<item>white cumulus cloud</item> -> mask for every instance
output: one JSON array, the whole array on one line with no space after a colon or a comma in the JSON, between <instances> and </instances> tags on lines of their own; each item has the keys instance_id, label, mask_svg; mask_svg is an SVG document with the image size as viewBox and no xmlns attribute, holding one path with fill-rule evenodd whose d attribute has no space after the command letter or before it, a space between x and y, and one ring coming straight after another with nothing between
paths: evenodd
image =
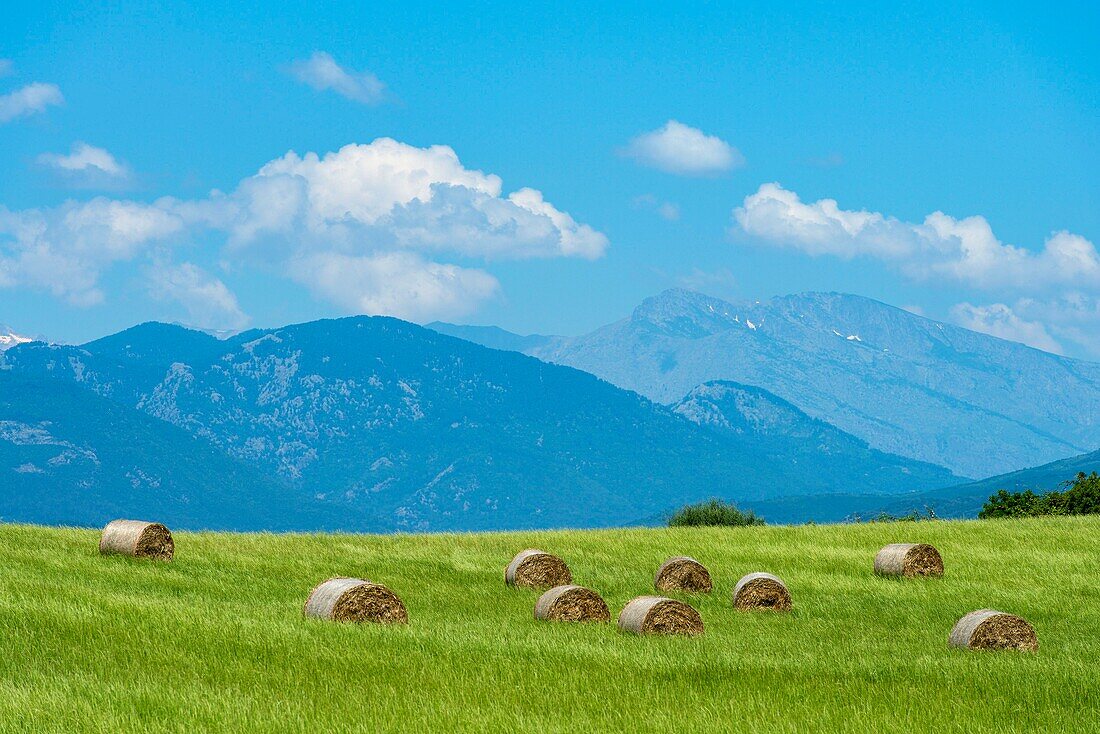
<instances>
[{"instance_id":1,"label":"white cumulus cloud","mask_svg":"<svg viewBox=\"0 0 1100 734\"><path fill-rule=\"evenodd\" d=\"M743 165L744 158L738 150L718 137L707 135L703 131L670 119L665 125L658 129L640 134L631 140L622 153L643 165L674 174L685 176L704 176L718 174Z\"/></svg>"},{"instance_id":2,"label":"white cumulus cloud","mask_svg":"<svg viewBox=\"0 0 1100 734\"><path fill-rule=\"evenodd\" d=\"M56 85L36 82L4 95L0 95L0 123L7 122L17 118L43 112L49 107L62 104L64 100L60 90Z\"/></svg>"},{"instance_id":3,"label":"white cumulus cloud","mask_svg":"<svg viewBox=\"0 0 1100 734\"><path fill-rule=\"evenodd\" d=\"M158 263L149 269L147 285L150 294L154 299L174 302L184 309L187 325L202 329L225 330L239 330L247 327L251 320L241 309L235 296L223 282L192 263L185 262L177 265Z\"/></svg>"},{"instance_id":4,"label":"white cumulus cloud","mask_svg":"<svg viewBox=\"0 0 1100 734\"><path fill-rule=\"evenodd\" d=\"M100 276L117 262L139 259L171 260L170 252L201 241L220 248L219 258L232 266L251 267L293 279L347 312L390 313L412 318L440 318L464 315L499 292L498 281L483 269L448 263L443 258L493 260L562 257L598 259L609 245L606 236L549 203L539 190L523 187L505 195L500 177L464 167L453 150L445 146L419 148L384 138L365 145L351 145L323 155L289 153L268 163L227 193L216 191L201 199L181 200L167 197L148 203L98 197L87 202L71 202L51 209L11 211L0 208L0 286L38 288L80 305L101 302ZM192 278L190 290L212 294L225 287L202 279L186 268L172 273L174 292L181 292L184 275ZM234 314L221 298L220 314ZM187 305L181 295L172 299Z\"/></svg>"},{"instance_id":5,"label":"white cumulus cloud","mask_svg":"<svg viewBox=\"0 0 1100 734\"><path fill-rule=\"evenodd\" d=\"M351 100L370 105L378 104L385 100L385 84L369 71L359 71L349 70L339 65L331 55L321 51L316 51L307 59L295 60L289 67L289 73L298 80L320 91L331 90Z\"/></svg>"},{"instance_id":6,"label":"white cumulus cloud","mask_svg":"<svg viewBox=\"0 0 1100 734\"><path fill-rule=\"evenodd\" d=\"M497 294L499 282L485 271L429 261L412 252L391 252L354 256L331 252L320 252L291 261L289 268L291 275L321 296L341 306L349 312L376 315L390 315L414 321L425 322L444 317L453 318L471 313L485 300Z\"/></svg>"},{"instance_id":7,"label":"white cumulus cloud","mask_svg":"<svg viewBox=\"0 0 1100 734\"><path fill-rule=\"evenodd\" d=\"M766 243L797 249L812 255L829 255L845 258L864 256L884 260L914 279L942 278L988 290L1023 289L1028 291L1065 285L1100 289L1100 255L1089 239L1064 231L1053 233L1037 251L1002 243L995 235L987 220L979 215L958 219L938 211L928 215L923 222L911 223L874 211L841 209L835 200L824 199L811 203L803 202L796 193L783 188L777 183L766 183L734 210L733 217L742 230Z\"/></svg>"},{"instance_id":8,"label":"white cumulus cloud","mask_svg":"<svg viewBox=\"0 0 1100 734\"><path fill-rule=\"evenodd\" d=\"M960 303L953 308L951 314L956 323L966 328L1008 340L1019 342L1038 349L1059 354L1064 354L1063 346L1053 338L1042 323L1021 318L1012 308L1005 304L973 305L969 303Z\"/></svg>"}]
</instances>

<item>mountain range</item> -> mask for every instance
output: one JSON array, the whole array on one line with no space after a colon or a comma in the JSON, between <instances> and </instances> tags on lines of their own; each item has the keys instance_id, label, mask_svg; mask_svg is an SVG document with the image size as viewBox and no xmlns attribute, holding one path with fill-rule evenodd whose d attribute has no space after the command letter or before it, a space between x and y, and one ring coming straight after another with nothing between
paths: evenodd
<instances>
[{"instance_id":1,"label":"mountain range","mask_svg":"<svg viewBox=\"0 0 1100 734\"><path fill-rule=\"evenodd\" d=\"M149 323L79 346L24 343L0 355L0 371L8 386L0 417L9 428L0 435L0 466L17 479L16 491L0 500L0 517L96 524L114 515L148 514L185 527L383 530L429 530L622 525L661 517L684 503L717 496L743 503L797 493L896 493L956 483L960 478L941 467L876 451L758 388L729 384L704 386L675 406L663 406L579 370L485 347L389 317L354 317L248 332L224 339L173 325Z\"/></svg>"},{"instance_id":2,"label":"mountain range","mask_svg":"<svg viewBox=\"0 0 1100 734\"><path fill-rule=\"evenodd\" d=\"M690 291L670 290L642 302L629 317L578 337L512 335L497 328L430 324L431 329L498 348L513 349L550 362L576 367L663 404L674 405L697 386L719 379L762 388L810 415L864 441L877 450L947 467L961 476L980 477L1001 474L1092 451L1100 446L1100 364L1067 358L922 317L867 298L835 293L810 293L779 297L763 302L729 302Z\"/></svg>"}]
</instances>

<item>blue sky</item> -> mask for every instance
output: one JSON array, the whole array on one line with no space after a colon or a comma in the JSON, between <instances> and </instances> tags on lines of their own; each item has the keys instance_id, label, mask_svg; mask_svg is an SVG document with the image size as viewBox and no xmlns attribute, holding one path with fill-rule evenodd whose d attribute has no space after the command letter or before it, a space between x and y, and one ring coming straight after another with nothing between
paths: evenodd
<instances>
[{"instance_id":1,"label":"blue sky","mask_svg":"<svg viewBox=\"0 0 1100 734\"><path fill-rule=\"evenodd\" d=\"M579 333L621 317L645 296L678 284L728 298L757 298L811 289L853 292L1065 354L1100 359L1100 70L1100 11L1086 4L1019 6L1003 3L949 8L757 3L584 9L482 5L462 12L421 4L333 4L305 9L266 4L112 3L110 8L45 3L4 12L0 41L0 319L21 332L80 342L152 318L215 328L263 326L362 312L500 325L521 332Z\"/></svg>"}]
</instances>

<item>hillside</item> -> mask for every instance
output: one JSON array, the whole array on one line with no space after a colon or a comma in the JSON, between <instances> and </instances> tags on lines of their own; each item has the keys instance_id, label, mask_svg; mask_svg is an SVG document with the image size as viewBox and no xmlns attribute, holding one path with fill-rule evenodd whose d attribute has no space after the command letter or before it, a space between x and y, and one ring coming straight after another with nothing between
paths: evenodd
<instances>
[{"instance_id":1,"label":"hillside","mask_svg":"<svg viewBox=\"0 0 1100 734\"><path fill-rule=\"evenodd\" d=\"M930 732L954 731L1086 732L1100 719L1100 684L1091 672L1100 647L1094 543L1100 519L781 528L649 530L404 536L177 534L177 560L161 565L96 554L97 532L0 525L0 629L5 630L5 654L0 657L0 732L217 731L755 732L759 731ZM534 592L504 588L501 571L517 549L534 545L564 556L578 581L602 592L615 616L629 598L650 591L655 567L669 555L689 552L711 568L717 585L714 594L694 599L707 629L698 639L639 638L619 633L613 625L573 626L533 621ZM411 622L404 628L357 627L302 620L301 607L312 585L336 574L366 576L393 588L406 602ZM1041 645L1037 654L970 653L947 650L947 632L962 613L987 606L1022 614L1035 625ZM948 574L941 580L901 583L872 576L872 555L887 542L913 539L935 543L944 555ZM787 581L796 606L790 615L733 613L728 595L740 574L768 568Z\"/></svg>"},{"instance_id":2,"label":"hillside","mask_svg":"<svg viewBox=\"0 0 1100 734\"><path fill-rule=\"evenodd\" d=\"M668 409L584 373L512 352L492 350L394 319L360 316L249 332L224 340L176 326L150 323L75 348L28 344L5 352L4 364L13 375L81 389L184 430L260 473L292 486L318 516L342 518L338 527L359 530L463 530L566 526L593 527L629 524L666 513L685 503L717 495L734 501L788 494L805 483L805 469L792 459L813 450L796 437L771 442L765 455L756 436L716 435ZM942 468L898 460L911 470L885 482L846 457L822 456L814 477L814 491L900 492L955 483L959 479ZM276 506L280 527L310 527L297 521L298 503Z\"/></svg>"},{"instance_id":3,"label":"hillside","mask_svg":"<svg viewBox=\"0 0 1100 734\"><path fill-rule=\"evenodd\" d=\"M926 318L866 298L834 293L814 293L777 297L764 302L731 303L688 291L672 290L646 300L627 318L578 337L542 338L524 352L584 370L662 403L675 403L697 385L718 379L761 387L808 413L866 441L873 448L950 468L959 475L977 477L999 474L1094 450L1100 445L1100 364L1065 358ZM461 336L476 338L480 331L440 326Z\"/></svg>"},{"instance_id":4,"label":"hillside","mask_svg":"<svg viewBox=\"0 0 1100 734\"><path fill-rule=\"evenodd\" d=\"M115 403L77 385L23 377L0 371L0 470L4 479L0 496L0 520L70 525L100 525L118 516L152 514L178 526L215 529L273 529L352 527L356 524L317 504L281 480L262 477L252 468L223 454L206 442L170 424Z\"/></svg>"},{"instance_id":5,"label":"hillside","mask_svg":"<svg viewBox=\"0 0 1100 734\"><path fill-rule=\"evenodd\" d=\"M827 503L830 495L849 492L853 486L864 485L878 487L881 494L897 494L897 488L915 483L927 487L939 481L943 474L943 468L870 449L867 443L824 422L810 417L790 403L760 388L727 381L713 381L697 386L683 399L672 406L674 412L719 435L748 444L761 462L787 462L794 469L801 472L801 479L791 491L817 490L818 497L806 497L794 515L805 521L820 503ZM847 483L823 485L823 477L843 476Z\"/></svg>"}]
</instances>

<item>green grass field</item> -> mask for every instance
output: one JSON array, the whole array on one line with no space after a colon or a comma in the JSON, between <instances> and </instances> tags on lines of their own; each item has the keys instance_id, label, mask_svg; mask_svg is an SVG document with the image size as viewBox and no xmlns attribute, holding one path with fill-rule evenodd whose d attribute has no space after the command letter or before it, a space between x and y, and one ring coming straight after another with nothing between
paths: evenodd
<instances>
[{"instance_id":1,"label":"green grass field","mask_svg":"<svg viewBox=\"0 0 1100 734\"><path fill-rule=\"evenodd\" d=\"M1003 732L1100 730L1100 517L1038 520L719 529L660 529L409 536L176 534L177 559L168 565L97 555L98 532L6 525L0 533L0 732L213 731L539 731ZM515 551L533 545L567 558L577 582L600 590L616 615L628 598L650 592L656 566L670 554L691 554L712 569L715 593L691 600L703 615L707 631L699 638L642 638L619 633L614 625L539 624L531 614L538 593L504 587L501 573ZM411 617L408 627L342 625L302 619L300 610L312 585L332 575L362 576L388 585L404 599ZM949 651L945 638L958 616L984 606L1025 616L1039 631L1038 654ZM944 579L902 582L872 576L872 556L886 542L931 541L942 551L948 572ZM728 595L742 573L769 570L786 579L796 607L790 615L734 613Z\"/></svg>"}]
</instances>

